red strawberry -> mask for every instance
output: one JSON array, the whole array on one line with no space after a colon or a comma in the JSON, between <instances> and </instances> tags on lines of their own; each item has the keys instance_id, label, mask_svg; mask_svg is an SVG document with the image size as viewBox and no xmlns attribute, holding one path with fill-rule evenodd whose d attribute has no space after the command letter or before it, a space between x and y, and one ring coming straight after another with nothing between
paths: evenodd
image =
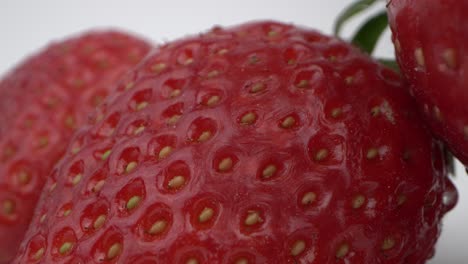
<instances>
[{"instance_id":1,"label":"red strawberry","mask_svg":"<svg viewBox=\"0 0 468 264\"><path fill-rule=\"evenodd\" d=\"M0 85L0 237L9 239L0 239L0 263L4 263L13 256L29 223L42 186L55 163L64 153L68 140L76 128L87 122L87 116L110 90L117 78L134 65L149 51L149 45L144 41L122 33L110 32L95 32L54 44L38 54L28 59L6 76Z\"/></svg>"},{"instance_id":2,"label":"red strawberry","mask_svg":"<svg viewBox=\"0 0 468 264\"><path fill-rule=\"evenodd\" d=\"M393 35L397 58L403 74L411 85L412 92L417 100L418 104L434 133L445 141L457 157L464 163L468 165L468 18L468 1L462 0L427 0L423 1L401 0L391 0L388 6L388 13Z\"/></svg>"},{"instance_id":3,"label":"red strawberry","mask_svg":"<svg viewBox=\"0 0 468 264\"><path fill-rule=\"evenodd\" d=\"M289 25L270 22L260 22L227 29L216 28L208 33L165 45L139 65L98 110L93 122L75 134L65 157L56 167L49 179L32 223L14 263L224 263L422 263L433 254L433 247L440 231L440 220L454 201L442 202L443 194L457 195L447 177L442 153L415 113L412 101L395 73L379 65L340 40Z\"/></svg>"}]
</instances>

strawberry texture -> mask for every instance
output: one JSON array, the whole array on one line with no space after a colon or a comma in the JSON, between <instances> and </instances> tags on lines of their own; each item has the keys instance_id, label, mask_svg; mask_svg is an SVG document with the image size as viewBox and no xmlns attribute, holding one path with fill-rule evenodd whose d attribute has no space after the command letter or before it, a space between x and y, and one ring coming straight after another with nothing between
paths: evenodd
<instances>
[{"instance_id":1,"label":"strawberry texture","mask_svg":"<svg viewBox=\"0 0 468 264\"><path fill-rule=\"evenodd\" d=\"M466 15L468 11L468 1L461 0L429 0L423 1L393 0L388 2L388 14L393 36L397 60L404 76L407 81L420 109L434 134L446 142L452 152L466 165L468 161L468 93L466 89L468 85L468 19Z\"/></svg>"},{"instance_id":2,"label":"strawberry texture","mask_svg":"<svg viewBox=\"0 0 468 264\"><path fill-rule=\"evenodd\" d=\"M442 217L455 204L456 191L448 178L442 148L426 129L405 86L397 74L374 61L350 45L315 31L277 22L265 21L248 23L230 28L215 27L211 31L161 46L121 80L114 92L97 109L89 123L74 134L63 159L56 165L48 179L30 226L13 263L180 263L184 264L211 263L374 263L402 263L421 264L431 257L440 231Z\"/></svg>"},{"instance_id":3,"label":"strawberry texture","mask_svg":"<svg viewBox=\"0 0 468 264\"><path fill-rule=\"evenodd\" d=\"M118 78L141 60L149 51L150 45L145 41L118 31L105 31L101 32L90 32L52 44L40 52L28 58L4 76L0 83L0 238L0 263L7 263L14 255L32 217L35 206L47 177L56 161L60 159L74 130L87 122L89 114L111 90Z\"/></svg>"}]
</instances>

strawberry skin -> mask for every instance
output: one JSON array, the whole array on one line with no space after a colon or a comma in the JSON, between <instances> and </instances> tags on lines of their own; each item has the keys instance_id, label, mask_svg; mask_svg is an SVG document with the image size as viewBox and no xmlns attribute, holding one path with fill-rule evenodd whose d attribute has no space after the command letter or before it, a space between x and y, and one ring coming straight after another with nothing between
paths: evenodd
<instances>
[{"instance_id":1,"label":"strawberry skin","mask_svg":"<svg viewBox=\"0 0 468 264\"><path fill-rule=\"evenodd\" d=\"M468 84L468 16L468 1L462 0L428 0L422 1L400 0L391 0L388 5L389 20L393 34L393 41L395 45L397 60L405 77L410 85L411 90L418 103L419 107L433 132L439 137L445 141L453 152L464 164L468 164L468 92L466 88Z\"/></svg>"},{"instance_id":2,"label":"strawberry skin","mask_svg":"<svg viewBox=\"0 0 468 264\"><path fill-rule=\"evenodd\" d=\"M313 31L275 22L257 22L226 29L216 28L202 35L170 43L159 48L124 78L115 92L97 110L89 125L82 128L74 135L64 158L57 165L48 180L33 220L14 263L222 263L404 263L421 264L431 257L440 229L440 220L455 202L456 192L447 177L444 159L440 146L426 130L414 108L413 102L396 74L373 61L346 43Z\"/></svg>"},{"instance_id":3,"label":"strawberry skin","mask_svg":"<svg viewBox=\"0 0 468 264\"><path fill-rule=\"evenodd\" d=\"M102 32L91 32L51 45L38 54L27 59L4 77L0 84L0 237L9 239L0 239L0 263L5 263L14 256L31 218L42 187L54 164L63 154L70 138L76 128L87 122L88 115L102 99L111 90L118 78L142 59L147 53L150 47L146 42L135 37L115 31L106 31Z\"/></svg>"}]
</instances>

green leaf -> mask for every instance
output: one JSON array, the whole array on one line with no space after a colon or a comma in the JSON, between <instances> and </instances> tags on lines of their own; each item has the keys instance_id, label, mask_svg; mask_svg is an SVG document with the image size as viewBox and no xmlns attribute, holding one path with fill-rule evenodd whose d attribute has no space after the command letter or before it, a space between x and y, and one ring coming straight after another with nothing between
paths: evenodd
<instances>
[{"instance_id":1,"label":"green leaf","mask_svg":"<svg viewBox=\"0 0 468 264\"><path fill-rule=\"evenodd\" d=\"M388 20L387 15L385 10L370 19L364 23L352 39L352 43L363 51L369 54L372 54L378 41L380 37L388 26Z\"/></svg>"},{"instance_id":2,"label":"green leaf","mask_svg":"<svg viewBox=\"0 0 468 264\"><path fill-rule=\"evenodd\" d=\"M347 22L349 19L365 10L368 8L378 0L359 0L347 7L339 16L335 24L334 29L334 33L337 37L338 36L345 22Z\"/></svg>"},{"instance_id":3,"label":"green leaf","mask_svg":"<svg viewBox=\"0 0 468 264\"><path fill-rule=\"evenodd\" d=\"M399 66L395 60L391 59L378 59L379 62L384 65L394 70L399 73L400 73L400 69Z\"/></svg>"}]
</instances>

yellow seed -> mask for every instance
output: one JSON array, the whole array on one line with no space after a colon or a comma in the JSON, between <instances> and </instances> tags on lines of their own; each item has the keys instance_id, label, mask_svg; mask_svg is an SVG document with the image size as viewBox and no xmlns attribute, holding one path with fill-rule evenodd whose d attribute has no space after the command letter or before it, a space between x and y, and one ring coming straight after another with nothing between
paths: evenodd
<instances>
[{"instance_id":1,"label":"yellow seed","mask_svg":"<svg viewBox=\"0 0 468 264\"><path fill-rule=\"evenodd\" d=\"M145 126L140 126L132 133L135 135L142 133L146 128Z\"/></svg>"},{"instance_id":2,"label":"yellow seed","mask_svg":"<svg viewBox=\"0 0 468 264\"><path fill-rule=\"evenodd\" d=\"M191 64L195 61L194 60L193 58L189 58L185 60L182 64L186 66Z\"/></svg>"},{"instance_id":3,"label":"yellow seed","mask_svg":"<svg viewBox=\"0 0 468 264\"><path fill-rule=\"evenodd\" d=\"M219 171L223 172L227 171L231 169L233 165L233 162L231 158L225 158L219 163L218 167Z\"/></svg>"},{"instance_id":4,"label":"yellow seed","mask_svg":"<svg viewBox=\"0 0 468 264\"><path fill-rule=\"evenodd\" d=\"M3 214L6 215L12 215L15 211L15 205L13 201L9 200L4 200L3 203Z\"/></svg>"},{"instance_id":5,"label":"yellow seed","mask_svg":"<svg viewBox=\"0 0 468 264\"><path fill-rule=\"evenodd\" d=\"M371 116L375 117L379 115L380 113L380 107L378 106L376 106L372 108L371 111Z\"/></svg>"},{"instance_id":6,"label":"yellow seed","mask_svg":"<svg viewBox=\"0 0 468 264\"><path fill-rule=\"evenodd\" d=\"M109 150L111 149L107 150L102 154L101 158L102 160L106 160L109 156L111 154L111 150Z\"/></svg>"},{"instance_id":7,"label":"yellow seed","mask_svg":"<svg viewBox=\"0 0 468 264\"><path fill-rule=\"evenodd\" d=\"M394 42L396 51L398 52L396 53L400 53L401 51L401 44L399 40L397 39L395 39Z\"/></svg>"},{"instance_id":8,"label":"yellow seed","mask_svg":"<svg viewBox=\"0 0 468 264\"><path fill-rule=\"evenodd\" d=\"M76 175L75 175L72 180L72 184L75 186L76 185L80 182L82 178L82 174L80 173Z\"/></svg>"},{"instance_id":9,"label":"yellow seed","mask_svg":"<svg viewBox=\"0 0 468 264\"><path fill-rule=\"evenodd\" d=\"M425 67L425 60L423 50L421 48L417 48L416 50L415 48L414 54L416 61L417 65L420 67Z\"/></svg>"},{"instance_id":10,"label":"yellow seed","mask_svg":"<svg viewBox=\"0 0 468 264\"><path fill-rule=\"evenodd\" d=\"M283 120L281 124L281 127L284 128L290 128L295 125L296 121L294 117L290 116L289 116Z\"/></svg>"},{"instance_id":11,"label":"yellow seed","mask_svg":"<svg viewBox=\"0 0 468 264\"><path fill-rule=\"evenodd\" d=\"M166 228L168 224L166 220L159 220L155 222L147 232L151 235L156 235L162 233Z\"/></svg>"},{"instance_id":12,"label":"yellow seed","mask_svg":"<svg viewBox=\"0 0 468 264\"><path fill-rule=\"evenodd\" d=\"M211 107L217 104L220 100L221 99L220 96L216 95L214 95L210 97L206 103L207 106Z\"/></svg>"},{"instance_id":13,"label":"yellow seed","mask_svg":"<svg viewBox=\"0 0 468 264\"><path fill-rule=\"evenodd\" d=\"M250 211L247 216L244 222L246 224L244 225L250 226L263 222L263 220L260 216L258 212L254 211Z\"/></svg>"},{"instance_id":14,"label":"yellow seed","mask_svg":"<svg viewBox=\"0 0 468 264\"><path fill-rule=\"evenodd\" d=\"M57 185L57 183L55 182L52 184L51 185L49 189L49 193L50 192L54 191Z\"/></svg>"},{"instance_id":15,"label":"yellow seed","mask_svg":"<svg viewBox=\"0 0 468 264\"><path fill-rule=\"evenodd\" d=\"M348 244L344 243L346 244L343 244L337 249L336 254L336 258L341 259L342 259L349 253L349 249L350 249Z\"/></svg>"},{"instance_id":16,"label":"yellow seed","mask_svg":"<svg viewBox=\"0 0 468 264\"><path fill-rule=\"evenodd\" d=\"M198 260L194 258L189 258L191 259L187 260L186 264L199 264L199 261Z\"/></svg>"},{"instance_id":17,"label":"yellow seed","mask_svg":"<svg viewBox=\"0 0 468 264\"><path fill-rule=\"evenodd\" d=\"M250 112L246 114L241 117L241 124L246 125L250 125L254 123L256 119L256 115L252 112Z\"/></svg>"},{"instance_id":18,"label":"yellow seed","mask_svg":"<svg viewBox=\"0 0 468 264\"><path fill-rule=\"evenodd\" d=\"M211 136L211 132L209 131L203 131L198 138L198 140L196 141L200 142L204 142L208 140Z\"/></svg>"},{"instance_id":19,"label":"yellow seed","mask_svg":"<svg viewBox=\"0 0 468 264\"><path fill-rule=\"evenodd\" d=\"M169 96L170 98L174 98L180 95L181 94L181 90L179 89L173 89L170 94Z\"/></svg>"},{"instance_id":20,"label":"yellow seed","mask_svg":"<svg viewBox=\"0 0 468 264\"><path fill-rule=\"evenodd\" d=\"M370 149L369 149L366 155L366 158L370 160L376 158L378 154L378 150L376 148L372 148Z\"/></svg>"},{"instance_id":21,"label":"yellow seed","mask_svg":"<svg viewBox=\"0 0 468 264\"><path fill-rule=\"evenodd\" d=\"M43 136L45 137L41 137L40 136L39 141L38 147L41 148L45 147L47 146L49 141L48 138L49 137L47 137Z\"/></svg>"},{"instance_id":22,"label":"yellow seed","mask_svg":"<svg viewBox=\"0 0 468 264\"><path fill-rule=\"evenodd\" d=\"M276 36L278 36L278 32L273 30L270 30L267 35L268 35L268 37L272 38Z\"/></svg>"},{"instance_id":23,"label":"yellow seed","mask_svg":"<svg viewBox=\"0 0 468 264\"><path fill-rule=\"evenodd\" d=\"M29 183L31 178L29 174L25 171L21 171L18 175L18 180L21 185L25 185Z\"/></svg>"},{"instance_id":24,"label":"yellow seed","mask_svg":"<svg viewBox=\"0 0 468 264\"><path fill-rule=\"evenodd\" d=\"M172 125L176 124L180 118L182 116L180 115L176 114L167 119L167 124Z\"/></svg>"},{"instance_id":25,"label":"yellow seed","mask_svg":"<svg viewBox=\"0 0 468 264\"><path fill-rule=\"evenodd\" d=\"M75 147L73 148L72 148L71 152L73 155L78 153L80 151L80 147Z\"/></svg>"},{"instance_id":26,"label":"yellow seed","mask_svg":"<svg viewBox=\"0 0 468 264\"><path fill-rule=\"evenodd\" d=\"M340 108L334 108L333 110L332 108L331 115L334 118L339 118L337 117L341 116L342 112L342 109Z\"/></svg>"},{"instance_id":27,"label":"yellow seed","mask_svg":"<svg viewBox=\"0 0 468 264\"><path fill-rule=\"evenodd\" d=\"M211 208L205 207L200 214L198 218L198 220L201 224L202 223L209 221L212 218L214 214L214 210Z\"/></svg>"},{"instance_id":28,"label":"yellow seed","mask_svg":"<svg viewBox=\"0 0 468 264\"><path fill-rule=\"evenodd\" d=\"M73 211L70 209L68 209L63 212L63 216L65 217L69 215L71 215L69 214Z\"/></svg>"},{"instance_id":29,"label":"yellow seed","mask_svg":"<svg viewBox=\"0 0 468 264\"><path fill-rule=\"evenodd\" d=\"M301 240L295 241L291 249L291 255L293 256L297 256L301 254L305 249L306 245L305 241Z\"/></svg>"},{"instance_id":30,"label":"yellow seed","mask_svg":"<svg viewBox=\"0 0 468 264\"><path fill-rule=\"evenodd\" d=\"M32 257L33 260L38 260L42 258L45 252L45 250L42 246L42 248L38 249L34 254Z\"/></svg>"},{"instance_id":31,"label":"yellow seed","mask_svg":"<svg viewBox=\"0 0 468 264\"><path fill-rule=\"evenodd\" d=\"M436 105L433 109L433 113L436 120L438 121L442 121L442 114L440 110Z\"/></svg>"},{"instance_id":32,"label":"yellow seed","mask_svg":"<svg viewBox=\"0 0 468 264\"><path fill-rule=\"evenodd\" d=\"M352 206L354 209L358 209L363 206L364 202L365 204L366 198L362 195L358 195L354 197L352 202Z\"/></svg>"},{"instance_id":33,"label":"yellow seed","mask_svg":"<svg viewBox=\"0 0 468 264\"><path fill-rule=\"evenodd\" d=\"M345 82L347 85L351 85L354 81L354 77L353 76L349 76L345 78Z\"/></svg>"},{"instance_id":34,"label":"yellow seed","mask_svg":"<svg viewBox=\"0 0 468 264\"><path fill-rule=\"evenodd\" d=\"M118 243L114 243L108 250L107 255L107 259L113 259L119 255L121 254L122 248L122 244Z\"/></svg>"},{"instance_id":35,"label":"yellow seed","mask_svg":"<svg viewBox=\"0 0 468 264\"><path fill-rule=\"evenodd\" d=\"M15 154L15 150L11 147L9 147L7 146L4 151L4 159L8 159L12 157Z\"/></svg>"},{"instance_id":36,"label":"yellow seed","mask_svg":"<svg viewBox=\"0 0 468 264\"><path fill-rule=\"evenodd\" d=\"M94 191L95 193L100 191L104 185L105 184L105 180L101 180L97 182L92 189L93 193Z\"/></svg>"},{"instance_id":37,"label":"yellow seed","mask_svg":"<svg viewBox=\"0 0 468 264\"><path fill-rule=\"evenodd\" d=\"M159 159L163 159L165 158L172 152L173 148L170 146L166 146L162 148L159 153Z\"/></svg>"},{"instance_id":38,"label":"yellow seed","mask_svg":"<svg viewBox=\"0 0 468 264\"><path fill-rule=\"evenodd\" d=\"M265 89L265 85L263 83L257 82L259 83L256 83L252 86L251 91L252 93L256 93L261 91Z\"/></svg>"},{"instance_id":39,"label":"yellow seed","mask_svg":"<svg viewBox=\"0 0 468 264\"><path fill-rule=\"evenodd\" d=\"M392 237L388 237L386 238L385 238L382 244L381 248L384 252L385 251L392 249L395 245L396 242L395 241Z\"/></svg>"},{"instance_id":40,"label":"yellow seed","mask_svg":"<svg viewBox=\"0 0 468 264\"><path fill-rule=\"evenodd\" d=\"M446 65L451 69L454 69L456 66L456 57L455 50L451 48L447 49L443 52L443 55L442 55Z\"/></svg>"},{"instance_id":41,"label":"yellow seed","mask_svg":"<svg viewBox=\"0 0 468 264\"><path fill-rule=\"evenodd\" d=\"M158 63L154 65L151 68L152 71L156 73L159 73L164 70L167 66L165 63Z\"/></svg>"},{"instance_id":42,"label":"yellow seed","mask_svg":"<svg viewBox=\"0 0 468 264\"><path fill-rule=\"evenodd\" d=\"M40 223L43 223L45 220L47 216L45 213L41 216L40 221Z\"/></svg>"},{"instance_id":43,"label":"yellow seed","mask_svg":"<svg viewBox=\"0 0 468 264\"><path fill-rule=\"evenodd\" d=\"M126 207L128 210L131 210L138 206L141 200L141 197L139 196L135 196L131 197L127 202Z\"/></svg>"},{"instance_id":44,"label":"yellow seed","mask_svg":"<svg viewBox=\"0 0 468 264\"><path fill-rule=\"evenodd\" d=\"M229 51L226 49L222 49L217 52L219 56L220 55L223 55L227 53Z\"/></svg>"},{"instance_id":45,"label":"yellow seed","mask_svg":"<svg viewBox=\"0 0 468 264\"><path fill-rule=\"evenodd\" d=\"M320 149L316 154L314 158L315 161L322 161L328 157L329 151L326 149Z\"/></svg>"},{"instance_id":46,"label":"yellow seed","mask_svg":"<svg viewBox=\"0 0 468 264\"><path fill-rule=\"evenodd\" d=\"M401 194L401 195L398 196L397 200L397 204L400 206L405 203L407 199L406 195Z\"/></svg>"},{"instance_id":47,"label":"yellow seed","mask_svg":"<svg viewBox=\"0 0 468 264\"><path fill-rule=\"evenodd\" d=\"M147 107L149 104L148 102L144 101L145 102L141 102L136 105L136 111L139 111Z\"/></svg>"},{"instance_id":48,"label":"yellow seed","mask_svg":"<svg viewBox=\"0 0 468 264\"><path fill-rule=\"evenodd\" d=\"M75 122L73 116L68 115L65 120L65 123L66 127L70 128L74 128L75 126Z\"/></svg>"},{"instance_id":49,"label":"yellow seed","mask_svg":"<svg viewBox=\"0 0 468 264\"><path fill-rule=\"evenodd\" d=\"M179 188L183 185L185 184L185 180L186 180L184 176L180 176L180 175L172 178L168 183L168 188L171 189L175 189Z\"/></svg>"},{"instance_id":50,"label":"yellow seed","mask_svg":"<svg viewBox=\"0 0 468 264\"><path fill-rule=\"evenodd\" d=\"M304 88L308 86L309 85L309 81L305 80L300 80L298 84L296 86L299 88Z\"/></svg>"},{"instance_id":51,"label":"yellow seed","mask_svg":"<svg viewBox=\"0 0 468 264\"><path fill-rule=\"evenodd\" d=\"M63 243L59 249L59 253L62 255L65 255L69 253L73 247L75 245L71 242L67 242Z\"/></svg>"},{"instance_id":52,"label":"yellow seed","mask_svg":"<svg viewBox=\"0 0 468 264\"><path fill-rule=\"evenodd\" d=\"M127 174L131 172L137 167L138 163L136 161L132 161L128 163L125 169L125 171Z\"/></svg>"},{"instance_id":53,"label":"yellow seed","mask_svg":"<svg viewBox=\"0 0 468 264\"><path fill-rule=\"evenodd\" d=\"M262 173L262 177L265 179L267 179L273 176L277 170L277 167L275 165L271 164L267 166L266 166L263 171Z\"/></svg>"},{"instance_id":54,"label":"yellow seed","mask_svg":"<svg viewBox=\"0 0 468 264\"><path fill-rule=\"evenodd\" d=\"M240 257L242 258L237 259L235 263L236 264L248 264L248 260L246 258Z\"/></svg>"},{"instance_id":55,"label":"yellow seed","mask_svg":"<svg viewBox=\"0 0 468 264\"><path fill-rule=\"evenodd\" d=\"M97 230L97 229L101 228L104 224L106 220L106 215L102 214L103 215L99 215L95 220L93 224L93 228Z\"/></svg>"},{"instance_id":56,"label":"yellow seed","mask_svg":"<svg viewBox=\"0 0 468 264\"><path fill-rule=\"evenodd\" d=\"M130 82L126 84L125 89L125 90L129 90L133 88L134 86L134 82Z\"/></svg>"},{"instance_id":57,"label":"yellow seed","mask_svg":"<svg viewBox=\"0 0 468 264\"><path fill-rule=\"evenodd\" d=\"M215 70L212 71L207 74L208 79L209 78L213 78L219 75L219 71Z\"/></svg>"},{"instance_id":58,"label":"yellow seed","mask_svg":"<svg viewBox=\"0 0 468 264\"><path fill-rule=\"evenodd\" d=\"M308 192L304 194L302 198L301 203L304 205L309 205L313 203L316 199L316 194L313 192Z\"/></svg>"}]
</instances>

